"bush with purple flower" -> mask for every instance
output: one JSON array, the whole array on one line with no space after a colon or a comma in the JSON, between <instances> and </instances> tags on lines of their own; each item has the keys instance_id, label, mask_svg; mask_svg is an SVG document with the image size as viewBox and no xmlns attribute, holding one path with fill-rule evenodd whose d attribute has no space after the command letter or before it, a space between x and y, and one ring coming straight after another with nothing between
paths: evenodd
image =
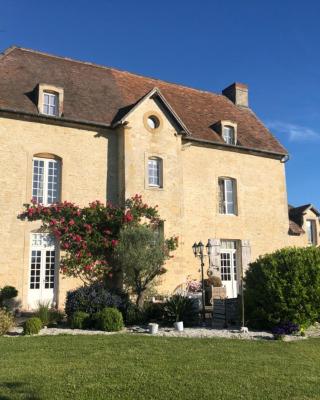
<instances>
[{"instance_id":1,"label":"bush with purple flower","mask_svg":"<svg viewBox=\"0 0 320 400\"><path fill-rule=\"evenodd\" d=\"M300 328L299 325L289 321L284 321L286 322L282 322L277 325L273 327L272 332L275 338L277 339L282 338L286 335L288 335L299 332Z\"/></svg>"}]
</instances>

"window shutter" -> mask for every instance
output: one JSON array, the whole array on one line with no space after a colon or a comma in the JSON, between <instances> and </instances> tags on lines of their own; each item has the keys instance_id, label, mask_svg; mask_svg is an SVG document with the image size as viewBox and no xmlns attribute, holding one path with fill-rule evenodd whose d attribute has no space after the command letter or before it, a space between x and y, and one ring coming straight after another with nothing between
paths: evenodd
<instances>
[{"instance_id":1,"label":"window shutter","mask_svg":"<svg viewBox=\"0 0 320 400\"><path fill-rule=\"evenodd\" d=\"M244 276L249 264L251 261L251 250L250 241L248 240L241 240L241 265L243 273L242 272L243 276Z\"/></svg>"},{"instance_id":2,"label":"window shutter","mask_svg":"<svg viewBox=\"0 0 320 400\"><path fill-rule=\"evenodd\" d=\"M220 269L221 264L220 255L221 242L220 239L209 239L212 245L212 248L211 253L209 266L208 273L209 276L216 276L220 277L220 273L221 267Z\"/></svg>"}]
</instances>

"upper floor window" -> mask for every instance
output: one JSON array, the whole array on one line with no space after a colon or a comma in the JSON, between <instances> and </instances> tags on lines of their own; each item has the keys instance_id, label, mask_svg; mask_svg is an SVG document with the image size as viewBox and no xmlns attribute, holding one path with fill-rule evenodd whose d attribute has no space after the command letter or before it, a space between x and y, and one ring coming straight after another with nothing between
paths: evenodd
<instances>
[{"instance_id":1,"label":"upper floor window","mask_svg":"<svg viewBox=\"0 0 320 400\"><path fill-rule=\"evenodd\" d=\"M148 159L148 182L149 186L154 187L162 187L162 159L157 157L152 157Z\"/></svg>"},{"instance_id":2,"label":"upper floor window","mask_svg":"<svg viewBox=\"0 0 320 400\"><path fill-rule=\"evenodd\" d=\"M235 143L235 130L233 126L225 125L227 126L223 126L223 131L222 135L224 140L227 144L231 144L234 145Z\"/></svg>"},{"instance_id":3,"label":"upper floor window","mask_svg":"<svg viewBox=\"0 0 320 400\"><path fill-rule=\"evenodd\" d=\"M44 83L38 83L38 110L40 114L51 116L59 117L63 115L64 101L64 92L63 88Z\"/></svg>"},{"instance_id":4,"label":"upper floor window","mask_svg":"<svg viewBox=\"0 0 320 400\"><path fill-rule=\"evenodd\" d=\"M58 111L59 103L59 95L56 93L43 92L43 113L47 115L54 116L58 116L59 110Z\"/></svg>"},{"instance_id":5,"label":"upper floor window","mask_svg":"<svg viewBox=\"0 0 320 400\"><path fill-rule=\"evenodd\" d=\"M56 159L50 159L37 157L33 157L33 168L32 191L32 198L38 203L47 205L55 203L60 201L60 183L61 161Z\"/></svg>"},{"instance_id":6,"label":"upper floor window","mask_svg":"<svg viewBox=\"0 0 320 400\"><path fill-rule=\"evenodd\" d=\"M236 191L236 181L231 178L219 178L218 182L219 184L219 213L222 214L233 214L233 215L237 214L237 207L236 202L237 198Z\"/></svg>"},{"instance_id":7,"label":"upper floor window","mask_svg":"<svg viewBox=\"0 0 320 400\"><path fill-rule=\"evenodd\" d=\"M307 220L306 223L306 227L308 240L308 244L317 245L316 228L316 221L314 220Z\"/></svg>"}]
</instances>

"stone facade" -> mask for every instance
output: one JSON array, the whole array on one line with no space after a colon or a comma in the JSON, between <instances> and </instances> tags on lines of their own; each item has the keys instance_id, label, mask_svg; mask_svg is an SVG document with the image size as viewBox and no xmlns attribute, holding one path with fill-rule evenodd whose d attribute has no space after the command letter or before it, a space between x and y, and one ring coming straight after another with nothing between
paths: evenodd
<instances>
[{"instance_id":1,"label":"stone facade","mask_svg":"<svg viewBox=\"0 0 320 400\"><path fill-rule=\"evenodd\" d=\"M1 170L8 172L1 174L0 212L3 226L1 243L0 276L1 285L10 284L18 288L23 307L27 308L30 255L30 233L37 230L39 223L22 222L16 218L24 203L30 201L32 181L32 159L35 154L46 153L58 156L62 159L61 199L84 205L94 200L118 202L139 192L150 205L158 204L160 213L165 220L164 236L179 235L179 246L173 259L168 262L168 271L160 282L159 291L169 293L185 282L188 276L199 278L199 262L192 254L192 246L195 241L217 238L250 242L252 260L265 253L289 245L303 246L308 244L306 234L295 236L288 235L287 196L285 178L285 164L274 158L219 149L207 144L189 143L179 135L174 122L156 100L146 99L127 119L127 124L115 130L98 131L4 118L0 118L0 154ZM220 215L218 207L218 177L231 177L237 180L238 215ZM149 188L147 180L147 161L152 155L163 159L163 188ZM66 291L78 285L77 280L60 277L56 301L59 306L63 306ZM144 116L151 113L158 115L161 121L161 128L154 132L147 129ZM308 210L305 216L316 220L319 233L319 222L312 211Z\"/></svg>"},{"instance_id":2,"label":"stone facade","mask_svg":"<svg viewBox=\"0 0 320 400\"><path fill-rule=\"evenodd\" d=\"M281 145L266 131L260 145L267 149L249 148L246 139L245 122L253 129L251 111L247 108L248 96L246 85L228 87L239 89L239 108L220 96L214 97L214 101L232 111L232 115L225 113L223 118L214 120L215 126L231 120L234 127L239 130L240 140L243 146L227 145L222 141L218 131L212 131L216 140L207 140L207 133L201 138L191 135L170 107L155 92L137 102L117 124L111 126L65 119L42 117L32 113L4 112L0 109L0 182L1 186L0 199L1 238L0 245L0 286L13 285L18 289L22 308L28 309L30 288L30 238L32 232L36 232L41 224L21 221L16 218L25 203L30 202L32 195L32 164L34 156L55 157L61 160L61 201L67 200L83 206L94 200L122 203L125 199L139 193L149 205L158 205L161 216L164 220L164 236L178 235L180 245L167 265L167 273L160 278L158 292L169 293L184 285L189 277L199 280L199 260L194 257L192 247L194 242L211 240L214 244L212 261L210 267L219 274L221 270L220 252L223 241L232 241L236 247L237 279L239 283L249 262L261 255L286 246L307 246L306 220L311 219L315 221L316 237L319 244L319 214L309 207L303 212L301 227L296 226L298 234L289 234L289 224L284 159ZM231 178L235 181L237 210L234 216L221 214L219 210L219 178ZM80 282L74 279L59 277L57 271L55 302L59 308L63 308L67 290L78 286ZM162 160L161 187L150 187L148 180L148 160L151 156ZM258 135L261 123L254 120L258 131L250 132L252 143L258 143ZM147 125L149 115L157 116L158 124L154 130ZM173 87L180 95L196 96L193 90ZM64 88L58 81L48 88ZM211 95L199 92L199 96L205 96L211 99ZM268 147L268 134L273 145ZM63 95L68 99L68 90ZM210 266L206 259L206 269ZM60 112L65 109L60 105Z\"/></svg>"},{"instance_id":3,"label":"stone facade","mask_svg":"<svg viewBox=\"0 0 320 400\"><path fill-rule=\"evenodd\" d=\"M29 202L32 197L32 159L35 154L47 153L61 157L62 164L61 199L71 201L81 205L85 205L94 200L106 201L106 197L113 200L117 199L117 178L113 170L117 171L115 158L117 154L116 133L109 131L92 131L76 128L57 126L4 118L0 118L0 164L1 168L0 181L2 189L0 195L1 235L0 267L0 287L9 284L15 286L19 291L23 307L27 308L30 260L30 233L38 230L39 223L23 222L17 219L17 215L22 211L22 205ZM79 283L72 279L59 279L59 288L56 298L56 302L63 307L65 292ZM107 178L108 166L109 173Z\"/></svg>"}]
</instances>

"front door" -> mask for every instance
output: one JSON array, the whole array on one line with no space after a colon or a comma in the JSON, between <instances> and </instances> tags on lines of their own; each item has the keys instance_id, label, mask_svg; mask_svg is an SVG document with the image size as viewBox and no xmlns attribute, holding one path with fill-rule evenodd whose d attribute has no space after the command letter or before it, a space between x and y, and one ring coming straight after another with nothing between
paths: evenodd
<instances>
[{"instance_id":1,"label":"front door","mask_svg":"<svg viewBox=\"0 0 320 400\"><path fill-rule=\"evenodd\" d=\"M226 294L227 298L236 298L238 294L237 275L237 258L236 241L231 241L221 240L220 260L221 264L220 263L221 269L221 280L223 285L226 289Z\"/></svg>"},{"instance_id":2,"label":"front door","mask_svg":"<svg viewBox=\"0 0 320 400\"><path fill-rule=\"evenodd\" d=\"M40 303L44 303L53 306L55 302L56 292L57 270L56 266L57 264L57 253L54 238L48 234L38 233L33 233L31 237L30 266L29 291L28 300L28 305L29 309L36 309Z\"/></svg>"}]
</instances>

